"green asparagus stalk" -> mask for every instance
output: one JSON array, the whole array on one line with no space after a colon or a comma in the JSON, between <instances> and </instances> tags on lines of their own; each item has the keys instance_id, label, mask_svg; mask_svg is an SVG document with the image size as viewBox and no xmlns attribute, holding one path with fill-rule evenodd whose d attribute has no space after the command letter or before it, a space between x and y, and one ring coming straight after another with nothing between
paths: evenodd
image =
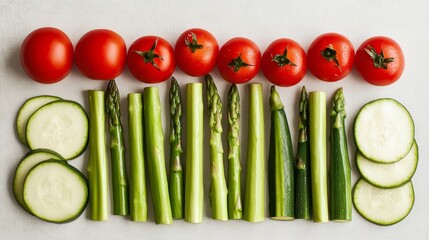
<instances>
[{"instance_id":1,"label":"green asparagus stalk","mask_svg":"<svg viewBox=\"0 0 429 240\"><path fill-rule=\"evenodd\" d=\"M186 168L185 191L185 221L193 223L201 223L203 215L203 203L204 199L203 178L203 106L202 83L189 83L187 86L187 134Z\"/></svg>"},{"instance_id":2,"label":"green asparagus stalk","mask_svg":"<svg viewBox=\"0 0 429 240\"><path fill-rule=\"evenodd\" d=\"M240 120L240 99L239 92L236 85L234 83L230 88L228 95L228 133L227 137L228 149L228 164L229 162L228 171L228 211L229 219L242 219L242 210L241 187L241 175L240 152L240 142L239 138Z\"/></svg>"},{"instance_id":3,"label":"green asparagus stalk","mask_svg":"<svg viewBox=\"0 0 429 240\"><path fill-rule=\"evenodd\" d=\"M223 131L221 123L222 119L222 103L215 84L212 77L210 75L206 75L205 77L207 89L207 93L210 134L210 163L211 174L210 197L210 201L212 209L212 219L227 221L228 219L227 191L228 192L224 173L223 158L223 148L221 135Z\"/></svg>"},{"instance_id":4,"label":"green asparagus stalk","mask_svg":"<svg viewBox=\"0 0 429 240\"><path fill-rule=\"evenodd\" d=\"M294 200L294 161L291 137L288 123L283 104L282 104L279 93L275 90L275 86L272 86L270 99L271 119L270 147L268 160L269 182L269 203L270 217L275 220L294 220Z\"/></svg>"},{"instance_id":5,"label":"green asparagus stalk","mask_svg":"<svg viewBox=\"0 0 429 240\"><path fill-rule=\"evenodd\" d=\"M327 165L326 142L326 97L324 92L311 92L309 95L309 109L310 113L309 117L310 125L310 148L311 170L312 203L313 205L313 220L316 222L325 222L329 221L327 189Z\"/></svg>"},{"instance_id":6,"label":"green asparagus stalk","mask_svg":"<svg viewBox=\"0 0 429 240\"><path fill-rule=\"evenodd\" d=\"M142 94L138 93L132 93L128 95L128 111L129 115L128 122L129 134L129 148L130 170L130 217L132 221L138 221L142 222L147 221L147 208L146 185L146 177L144 161L144 140L143 117Z\"/></svg>"},{"instance_id":7,"label":"green asparagus stalk","mask_svg":"<svg viewBox=\"0 0 429 240\"><path fill-rule=\"evenodd\" d=\"M129 207L128 196L129 196L127 179L125 165L125 151L123 135L123 130L121 121L120 102L120 95L115 80L110 80L107 87L105 95L106 113L109 120L110 145L111 161L111 176L113 196L113 213L116 215L129 215Z\"/></svg>"},{"instance_id":8,"label":"green asparagus stalk","mask_svg":"<svg viewBox=\"0 0 429 240\"><path fill-rule=\"evenodd\" d=\"M172 217L169 194L164 153L164 138L161 119L161 106L159 96L158 88L154 87L146 87L143 94L144 100L144 113L145 135L146 150L147 152L148 168L151 190L153 202L155 219L156 224L172 224Z\"/></svg>"},{"instance_id":9,"label":"green asparagus stalk","mask_svg":"<svg viewBox=\"0 0 429 240\"><path fill-rule=\"evenodd\" d=\"M261 84L251 84L250 86L249 105L248 144L246 175L243 216L244 220L252 222L259 222L264 221L265 215L265 163L265 142L264 138L265 134L264 115L263 105L262 88Z\"/></svg>"},{"instance_id":10,"label":"green asparagus stalk","mask_svg":"<svg viewBox=\"0 0 429 240\"><path fill-rule=\"evenodd\" d=\"M344 96L342 87L336 93L334 97L331 113L331 135L330 139L331 143L330 162L330 173L329 171L330 179L330 216L333 221L350 221L352 217L351 181L351 172L348 152L347 141L345 126L345 120L346 116Z\"/></svg>"},{"instance_id":11,"label":"green asparagus stalk","mask_svg":"<svg viewBox=\"0 0 429 240\"><path fill-rule=\"evenodd\" d=\"M181 99L180 88L175 78L173 76L171 79L171 85L169 94L170 112L170 156L169 189L171 205L172 215L173 219L183 219L183 212L184 208L183 203L184 198L182 169L181 157L182 155L181 136L182 124L181 120L182 114L182 104Z\"/></svg>"},{"instance_id":12,"label":"green asparagus stalk","mask_svg":"<svg viewBox=\"0 0 429 240\"><path fill-rule=\"evenodd\" d=\"M300 219L311 219L311 187L310 156L310 150L308 141L309 127L309 119L308 96L305 87L302 87L301 94L299 104L299 113L300 117L298 127L298 142L297 153L295 163L295 218Z\"/></svg>"},{"instance_id":13,"label":"green asparagus stalk","mask_svg":"<svg viewBox=\"0 0 429 240\"><path fill-rule=\"evenodd\" d=\"M89 139L89 152L88 175L90 190L90 200L91 218L92 220L101 221L108 219L108 175L107 158L105 136L105 126L104 91L93 90L88 92L89 102L89 114L90 118Z\"/></svg>"}]
</instances>

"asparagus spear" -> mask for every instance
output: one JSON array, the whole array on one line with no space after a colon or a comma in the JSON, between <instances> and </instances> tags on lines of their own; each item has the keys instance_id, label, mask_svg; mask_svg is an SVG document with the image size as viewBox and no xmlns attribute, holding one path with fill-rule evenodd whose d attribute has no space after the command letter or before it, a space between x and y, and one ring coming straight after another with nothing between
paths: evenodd
<instances>
[{"instance_id":1,"label":"asparagus spear","mask_svg":"<svg viewBox=\"0 0 429 240\"><path fill-rule=\"evenodd\" d=\"M221 135L223 131L221 123L222 117L222 103L215 84L212 77L210 75L206 75L205 77L207 89L208 109L210 133L210 156L211 174L210 197L210 201L212 209L212 219L227 221L228 219L227 192L227 188L224 174L223 157L223 149Z\"/></svg>"},{"instance_id":2,"label":"asparagus spear","mask_svg":"<svg viewBox=\"0 0 429 240\"><path fill-rule=\"evenodd\" d=\"M111 161L111 176L113 195L113 213L116 215L129 215L128 188L125 165L125 151L123 135L123 130L121 121L120 102L120 95L115 80L110 80L107 87L105 95L106 113L109 120L110 145Z\"/></svg>"},{"instance_id":3,"label":"asparagus spear","mask_svg":"<svg viewBox=\"0 0 429 240\"><path fill-rule=\"evenodd\" d=\"M243 219L252 222L259 222L264 221L265 215L265 142L264 138L265 134L263 102L262 92L262 88L261 84L250 84L249 109L249 126L248 145L246 175L243 216Z\"/></svg>"},{"instance_id":4,"label":"asparagus spear","mask_svg":"<svg viewBox=\"0 0 429 240\"><path fill-rule=\"evenodd\" d=\"M128 96L128 108L129 116L128 120L129 134L129 147L130 169L130 217L132 221L147 221L147 208L146 185L146 177L144 161L144 140L143 119L142 94L138 93L130 93Z\"/></svg>"},{"instance_id":5,"label":"asparagus spear","mask_svg":"<svg viewBox=\"0 0 429 240\"><path fill-rule=\"evenodd\" d=\"M88 92L89 102L89 121L90 125L89 130L89 152L88 175L90 190L90 200L91 218L92 220L101 221L108 219L108 174L105 137L105 126L104 91L93 90Z\"/></svg>"},{"instance_id":6,"label":"asparagus spear","mask_svg":"<svg viewBox=\"0 0 429 240\"><path fill-rule=\"evenodd\" d=\"M310 113L309 118L310 130L311 178L312 195L313 215L313 220L316 222L325 222L329 221L327 189L327 167L326 144L326 97L324 92L311 92L309 95L309 109Z\"/></svg>"},{"instance_id":7,"label":"asparagus spear","mask_svg":"<svg viewBox=\"0 0 429 240\"><path fill-rule=\"evenodd\" d=\"M228 94L228 133L227 137L228 143L228 164L229 162L228 171L228 211L229 219L241 219L242 217L241 183L241 175L240 152L240 142L239 138L240 118L240 98L238 90L236 85L232 84Z\"/></svg>"},{"instance_id":8,"label":"asparagus spear","mask_svg":"<svg viewBox=\"0 0 429 240\"><path fill-rule=\"evenodd\" d=\"M331 134L330 141L331 139L330 179L330 216L333 221L350 221L352 216L351 184L351 172L349 159L345 126L345 117L346 117L344 96L342 87L335 94L331 112Z\"/></svg>"},{"instance_id":9,"label":"asparagus spear","mask_svg":"<svg viewBox=\"0 0 429 240\"><path fill-rule=\"evenodd\" d=\"M164 153L164 138L161 119L161 106L159 97L158 88L154 87L146 87L143 94L144 100L144 113L145 135L145 139L147 154L149 174L155 217L155 222L158 224L172 224L172 217L168 187Z\"/></svg>"},{"instance_id":10,"label":"asparagus spear","mask_svg":"<svg viewBox=\"0 0 429 240\"><path fill-rule=\"evenodd\" d=\"M202 85L201 83L189 83L187 86L187 142L186 165L185 194L185 221L195 223L199 223L202 221L203 213L203 202L204 198L203 179L203 108Z\"/></svg>"},{"instance_id":11,"label":"asparagus spear","mask_svg":"<svg viewBox=\"0 0 429 240\"><path fill-rule=\"evenodd\" d=\"M309 119L308 96L305 87L302 87L300 99L299 104L299 113L300 117L298 127L298 142L297 153L295 163L295 217L298 219L311 219L311 187L310 164L310 150L308 141L309 125Z\"/></svg>"},{"instance_id":12,"label":"asparagus spear","mask_svg":"<svg viewBox=\"0 0 429 240\"><path fill-rule=\"evenodd\" d=\"M270 99L271 119L270 147L268 164L269 172L269 201L270 217L275 220L294 220L294 163L291 137L289 127L283 105L281 101L279 93L275 90L275 86L272 86Z\"/></svg>"},{"instance_id":13,"label":"asparagus spear","mask_svg":"<svg viewBox=\"0 0 429 240\"><path fill-rule=\"evenodd\" d=\"M171 79L171 84L169 96L170 110L170 169L169 178L170 176L169 187L170 199L172 214L173 219L183 219L183 212L184 208L183 203L183 186L182 167L181 158L182 152L181 139L182 121L181 123L182 111L182 104L181 99L180 88L175 78L173 76Z\"/></svg>"}]
</instances>

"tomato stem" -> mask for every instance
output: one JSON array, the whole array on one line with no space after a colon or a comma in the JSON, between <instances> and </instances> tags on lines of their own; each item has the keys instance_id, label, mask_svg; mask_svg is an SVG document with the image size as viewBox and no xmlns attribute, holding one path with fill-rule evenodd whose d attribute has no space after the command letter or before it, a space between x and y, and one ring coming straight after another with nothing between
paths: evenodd
<instances>
[{"instance_id":1,"label":"tomato stem","mask_svg":"<svg viewBox=\"0 0 429 240\"><path fill-rule=\"evenodd\" d=\"M186 39L185 37L185 42L186 46L192 51L193 54L197 49L202 49L204 46L200 44L198 44L196 34L192 32L190 32L187 37ZM192 40L189 40L190 39Z\"/></svg>"},{"instance_id":2,"label":"tomato stem","mask_svg":"<svg viewBox=\"0 0 429 240\"><path fill-rule=\"evenodd\" d=\"M333 61L342 73L342 70L339 64L339 62L337 58L337 52L330 43L325 49L321 51L321 55L327 60L329 61Z\"/></svg>"},{"instance_id":3,"label":"tomato stem","mask_svg":"<svg viewBox=\"0 0 429 240\"><path fill-rule=\"evenodd\" d=\"M287 58L287 49L286 47L283 53L284 54L276 54L273 58L272 56L272 61L278 64L279 67L284 67L285 65L296 66L297 66L296 64L291 61L291 60Z\"/></svg>"},{"instance_id":4,"label":"tomato stem","mask_svg":"<svg viewBox=\"0 0 429 240\"><path fill-rule=\"evenodd\" d=\"M139 51L135 50L134 52L141 56L143 59L144 63L149 63L154 67L159 70L160 70L156 63L153 61L157 58L160 58L158 59L163 60L163 58L154 52L158 42L158 37L154 42L150 49L147 51Z\"/></svg>"},{"instance_id":5,"label":"tomato stem","mask_svg":"<svg viewBox=\"0 0 429 240\"><path fill-rule=\"evenodd\" d=\"M236 59L232 59L230 63L227 65L232 69L233 69L234 72L238 72L238 71L241 67L254 66L243 61L241 57L241 52L240 54Z\"/></svg>"},{"instance_id":6,"label":"tomato stem","mask_svg":"<svg viewBox=\"0 0 429 240\"><path fill-rule=\"evenodd\" d=\"M374 67L379 68L387 69L387 64L395 61L395 59L393 58L386 58L385 59L384 54L382 49L379 55L372 46L368 45L364 50L366 51L373 61Z\"/></svg>"}]
</instances>

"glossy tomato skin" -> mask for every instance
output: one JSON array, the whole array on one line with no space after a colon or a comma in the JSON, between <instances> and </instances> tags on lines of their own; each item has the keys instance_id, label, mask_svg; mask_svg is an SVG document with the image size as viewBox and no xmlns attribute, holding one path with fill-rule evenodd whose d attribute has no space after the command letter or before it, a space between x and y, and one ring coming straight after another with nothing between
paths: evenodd
<instances>
[{"instance_id":1,"label":"glossy tomato skin","mask_svg":"<svg viewBox=\"0 0 429 240\"><path fill-rule=\"evenodd\" d=\"M221 48L219 52L217 64L219 70L223 78L227 81L232 83L239 84L247 82L254 78L258 72L260 68L261 62L261 54L259 49L257 45L252 41L246 38L241 37L237 37L231 39L224 44ZM234 65L234 61L236 63L241 61L241 67L237 68L229 65Z\"/></svg>"},{"instance_id":2,"label":"glossy tomato skin","mask_svg":"<svg viewBox=\"0 0 429 240\"><path fill-rule=\"evenodd\" d=\"M219 50L219 46L217 41L215 37L209 32L203 29L194 28L186 31L182 33L179 37L176 42L175 49L175 57L177 65L182 71L191 76L203 76L211 72L214 67L215 67Z\"/></svg>"},{"instance_id":3,"label":"glossy tomato skin","mask_svg":"<svg viewBox=\"0 0 429 240\"><path fill-rule=\"evenodd\" d=\"M352 69L355 55L352 43L344 36L337 33L328 33L318 36L311 44L307 52L307 62L309 71L319 79L324 81L331 82L337 81L342 79L348 75ZM321 53L328 54L332 57L335 57L336 60L333 59L329 60ZM329 53L328 49L335 50L335 55L331 55L333 52Z\"/></svg>"},{"instance_id":4,"label":"glossy tomato skin","mask_svg":"<svg viewBox=\"0 0 429 240\"><path fill-rule=\"evenodd\" d=\"M301 81L306 74L307 66L306 54L303 48L296 42L287 38L283 38L273 41L267 48L262 57L262 71L266 78L272 83L278 86L287 87L295 85Z\"/></svg>"},{"instance_id":5,"label":"glossy tomato skin","mask_svg":"<svg viewBox=\"0 0 429 240\"><path fill-rule=\"evenodd\" d=\"M80 72L87 77L94 80L112 80L121 74L124 68L126 56L126 46L122 37L113 31L106 29L98 29L90 31L81 37L76 46L75 53L76 65Z\"/></svg>"},{"instance_id":6,"label":"glossy tomato skin","mask_svg":"<svg viewBox=\"0 0 429 240\"><path fill-rule=\"evenodd\" d=\"M385 86L393 83L397 81L403 73L405 65L405 59L400 45L395 41L393 39L382 36L377 36L366 40L361 44L356 53L355 66L360 75L368 82L374 85L381 86ZM365 49L370 51L371 47L377 54L383 53L385 61L388 59L384 66L387 68L377 67L374 65L374 61L371 56Z\"/></svg>"},{"instance_id":7,"label":"glossy tomato skin","mask_svg":"<svg viewBox=\"0 0 429 240\"><path fill-rule=\"evenodd\" d=\"M20 49L20 58L21 64L24 70L29 77L38 82L48 84L57 82L65 78L69 73L73 64L73 46L69 38L65 33L58 29L50 27L45 27L34 30L26 37L23 42Z\"/></svg>"},{"instance_id":8,"label":"glossy tomato skin","mask_svg":"<svg viewBox=\"0 0 429 240\"><path fill-rule=\"evenodd\" d=\"M159 83L165 81L170 78L174 71L176 65L174 55L174 50L167 40L157 36L144 36L133 42L128 51L127 62L127 66L134 77L140 81L147 83ZM141 55L145 52L150 52L153 47L152 56L145 60L145 57Z\"/></svg>"}]
</instances>

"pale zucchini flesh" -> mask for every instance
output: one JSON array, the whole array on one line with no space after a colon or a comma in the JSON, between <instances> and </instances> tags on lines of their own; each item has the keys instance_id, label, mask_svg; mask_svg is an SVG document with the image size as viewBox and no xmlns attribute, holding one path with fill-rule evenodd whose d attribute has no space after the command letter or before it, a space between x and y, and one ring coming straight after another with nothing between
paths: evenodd
<instances>
[{"instance_id":1,"label":"pale zucchini flesh","mask_svg":"<svg viewBox=\"0 0 429 240\"><path fill-rule=\"evenodd\" d=\"M370 184L363 179L360 179L355 186L353 194L353 202L356 209L362 217L369 221L379 225L391 225L399 222L405 218L410 212L414 204L414 189L411 181L397 188L384 189L376 187Z\"/></svg>"},{"instance_id":2,"label":"pale zucchini flesh","mask_svg":"<svg viewBox=\"0 0 429 240\"><path fill-rule=\"evenodd\" d=\"M373 101L363 106L357 115L354 126L354 133L355 141L360 152L367 158L380 163L389 163L397 161L403 158L408 153L412 146L414 141L414 123L410 114L402 104L393 99L386 98Z\"/></svg>"},{"instance_id":3,"label":"pale zucchini flesh","mask_svg":"<svg viewBox=\"0 0 429 240\"><path fill-rule=\"evenodd\" d=\"M47 160L38 164L30 170L24 182L23 198L26 205L32 214L41 219L46 221L58 223L69 222L79 217L84 210L88 200L88 186L87 181L80 171L64 162Z\"/></svg>"},{"instance_id":4,"label":"pale zucchini flesh","mask_svg":"<svg viewBox=\"0 0 429 240\"><path fill-rule=\"evenodd\" d=\"M52 151L45 149L37 149L29 152L22 158L15 171L13 182L13 192L16 200L24 209L28 211L28 209L24 202L23 197L23 193L22 195L24 181L28 173L34 166L43 161L50 159L55 160L59 160L64 161L64 159L58 154Z\"/></svg>"},{"instance_id":5,"label":"pale zucchini flesh","mask_svg":"<svg viewBox=\"0 0 429 240\"><path fill-rule=\"evenodd\" d=\"M85 151L88 139L88 118L85 111L80 104L72 101L60 100L46 104L33 113L29 119L26 130L26 135L28 146L32 149L43 148L50 149L58 153L67 160L75 158Z\"/></svg>"},{"instance_id":6,"label":"pale zucchini flesh","mask_svg":"<svg viewBox=\"0 0 429 240\"><path fill-rule=\"evenodd\" d=\"M398 161L393 163L379 163L371 161L366 158L360 153L358 152L356 156L356 163L359 171L364 179L374 185L381 188L391 188L400 186L410 181L416 170L418 163L418 147L416 142L414 142L413 146L409 152L405 157Z\"/></svg>"},{"instance_id":7,"label":"pale zucchini flesh","mask_svg":"<svg viewBox=\"0 0 429 240\"><path fill-rule=\"evenodd\" d=\"M39 96L33 97L27 100L21 107L18 113L16 121L16 128L19 139L24 145L27 145L26 135L25 132L28 120L33 113L38 109L44 105L51 102L59 100L61 100L61 98L56 96L46 95L43 95Z\"/></svg>"}]
</instances>

